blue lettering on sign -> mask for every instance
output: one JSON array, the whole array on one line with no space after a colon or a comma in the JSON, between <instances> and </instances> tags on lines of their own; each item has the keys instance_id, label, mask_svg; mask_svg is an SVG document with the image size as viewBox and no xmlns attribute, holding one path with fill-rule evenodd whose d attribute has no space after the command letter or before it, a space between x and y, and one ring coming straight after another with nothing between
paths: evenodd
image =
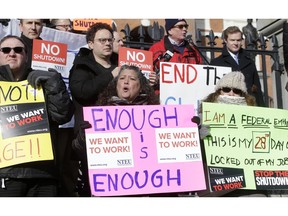
<instances>
[{"instance_id":1,"label":"blue lettering on sign","mask_svg":"<svg viewBox=\"0 0 288 216\"><path fill-rule=\"evenodd\" d=\"M156 108L148 112L144 107L142 110L133 108L129 109L125 109L123 106L120 108L116 108L115 110L111 110L100 108L93 108L91 109L94 128L94 131L105 131L114 129L125 130L129 128L133 128L137 130L141 130L146 124L153 128L160 128L164 126L177 127L179 123L178 122L178 115L176 107L170 108L163 107L163 112ZM100 116L104 115L104 119Z\"/></svg>"},{"instance_id":2,"label":"blue lettering on sign","mask_svg":"<svg viewBox=\"0 0 288 216\"><path fill-rule=\"evenodd\" d=\"M144 188L149 185L155 188L160 188L163 186L181 186L181 173L180 169L177 169L175 174L171 173L171 170L161 171L163 170L159 169L153 172L149 175L148 170L144 170L141 174L138 170L133 174L127 172L122 175L118 174L103 174L99 173L97 174L93 174L94 191L98 193L103 192L119 191L120 190L140 189Z\"/></svg>"}]
</instances>

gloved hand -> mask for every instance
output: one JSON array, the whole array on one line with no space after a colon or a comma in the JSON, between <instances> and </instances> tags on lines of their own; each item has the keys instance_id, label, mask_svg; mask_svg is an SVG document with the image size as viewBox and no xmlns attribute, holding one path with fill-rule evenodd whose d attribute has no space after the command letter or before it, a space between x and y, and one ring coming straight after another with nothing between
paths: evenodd
<instances>
[{"instance_id":1,"label":"gloved hand","mask_svg":"<svg viewBox=\"0 0 288 216\"><path fill-rule=\"evenodd\" d=\"M204 139L206 136L210 136L210 126L208 125L202 125L201 122L201 118L197 116L192 116L194 117L190 120L193 122L197 124L198 126L200 139Z\"/></svg>"},{"instance_id":2,"label":"gloved hand","mask_svg":"<svg viewBox=\"0 0 288 216\"><path fill-rule=\"evenodd\" d=\"M83 121L79 126L79 131L76 138L72 141L72 148L78 159L81 160L86 157L86 144L85 133L85 129L91 128L93 126L87 121Z\"/></svg>"},{"instance_id":3,"label":"gloved hand","mask_svg":"<svg viewBox=\"0 0 288 216\"><path fill-rule=\"evenodd\" d=\"M44 83L53 76L58 73L55 69L49 68L48 71L38 70L31 71L28 75L27 79L29 84L34 88L37 88L42 82L42 84Z\"/></svg>"},{"instance_id":4,"label":"gloved hand","mask_svg":"<svg viewBox=\"0 0 288 216\"><path fill-rule=\"evenodd\" d=\"M201 121L200 117L196 116L192 116L194 117L190 120L193 122L197 124L199 128L200 125L201 127Z\"/></svg>"},{"instance_id":5,"label":"gloved hand","mask_svg":"<svg viewBox=\"0 0 288 216\"><path fill-rule=\"evenodd\" d=\"M10 21L10 19L0 19L0 23L4 26L8 26L8 25Z\"/></svg>"},{"instance_id":6,"label":"gloved hand","mask_svg":"<svg viewBox=\"0 0 288 216\"><path fill-rule=\"evenodd\" d=\"M210 126L208 125L201 125L201 129L200 127L199 132L200 139L203 139L208 136L211 136L210 131Z\"/></svg>"},{"instance_id":7,"label":"gloved hand","mask_svg":"<svg viewBox=\"0 0 288 216\"><path fill-rule=\"evenodd\" d=\"M85 129L91 128L92 126L88 121L84 121L80 123L79 127L79 131L77 137L77 138L79 142L80 143L84 143L86 142L85 135Z\"/></svg>"}]
</instances>

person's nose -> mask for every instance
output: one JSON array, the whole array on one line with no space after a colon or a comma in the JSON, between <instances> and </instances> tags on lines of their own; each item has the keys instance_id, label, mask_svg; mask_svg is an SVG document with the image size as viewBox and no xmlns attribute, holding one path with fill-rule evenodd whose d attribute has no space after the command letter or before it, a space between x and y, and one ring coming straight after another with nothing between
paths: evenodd
<instances>
[{"instance_id":1,"label":"person's nose","mask_svg":"<svg viewBox=\"0 0 288 216\"><path fill-rule=\"evenodd\" d=\"M15 56L16 55L16 51L15 53L14 49L10 49L12 50L7 54L10 56Z\"/></svg>"},{"instance_id":2,"label":"person's nose","mask_svg":"<svg viewBox=\"0 0 288 216\"><path fill-rule=\"evenodd\" d=\"M127 77L124 79L124 83L127 84L129 83L129 77Z\"/></svg>"},{"instance_id":3,"label":"person's nose","mask_svg":"<svg viewBox=\"0 0 288 216\"><path fill-rule=\"evenodd\" d=\"M233 92L231 88L231 91L227 94L230 96L235 96L234 92Z\"/></svg>"},{"instance_id":4,"label":"person's nose","mask_svg":"<svg viewBox=\"0 0 288 216\"><path fill-rule=\"evenodd\" d=\"M31 26L32 29L36 29L36 25L34 21Z\"/></svg>"}]
</instances>

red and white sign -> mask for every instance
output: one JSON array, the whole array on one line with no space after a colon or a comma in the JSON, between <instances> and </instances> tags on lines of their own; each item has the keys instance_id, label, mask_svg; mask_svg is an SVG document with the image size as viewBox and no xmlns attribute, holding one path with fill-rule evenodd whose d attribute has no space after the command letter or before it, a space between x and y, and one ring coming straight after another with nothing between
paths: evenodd
<instances>
[{"instance_id":1,"label":"red and white sign","mask_svg":"<svg viewBox=\"0 0 288 216\"><path fill-rule=\"evenodd\" d=\"M35 69L46 70L49 68L55 68L55 65L65 66L66 65L67 57L67 44L59 43L55 42L36 39L33 40L32 61L32 68Z\"/></svg>"},{"instance_id":2,"label":"red and white sign","mask_svg":"<svg viewBox=\"0 0 288 216\"><path fill-rule=\"evenodd\" d=\"M149 80L149 75L153 70L153 53L150 51L122 47L120 48L119 49L119 66L121 66L125 64L129 65L133 65L139 67L142 71L146 78L147 77Z\"/></svg>"}]
</instances>

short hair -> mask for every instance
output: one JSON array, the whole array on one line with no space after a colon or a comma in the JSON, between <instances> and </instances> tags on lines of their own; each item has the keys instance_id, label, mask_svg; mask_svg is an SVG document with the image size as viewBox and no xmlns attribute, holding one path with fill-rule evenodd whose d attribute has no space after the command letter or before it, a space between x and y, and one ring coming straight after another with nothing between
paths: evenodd
<instances>
[{"instance_id":1,"label":"short hair","mask_svg":"<svg viewBox=\"0 0 288 216\"><path fill-rule=\"evenodd\" d=\"M12 38L16 39L22 43L23 43L25 52L26 54L28 50L28 46L27 45L22 38L14 35L8 35L4 37L0 40L0 45L1 47L2 43L8 39Z\"/></svg>"},{"instance_id":2,"label":"short hair","mask_svg":"<svg viewBox=\"0 0 288 216\"><path fill-rule=\"evenodd\" d=\"M59 21L60 20L67 20L69 23L69 25L72 25L72 23L70 19L52 19L51 18L50 25L53 29L54 28L58 25Z\"/></svg>"},{"instance_id":3,"label":"short hair","mask_svg":"<svg viewBox=\"0 0 288 216\"><path fill-rule=\"evenodd\" d=\"M243 40L243 32L238 28L240 27L234 26L230 26L226 28L223 32L223 36L226 41L227 39L229 34L240 33L241 33L241 37Z\"/></svg>"},{"instance_id":4,"label":"short hair","mask_svg":"<svg viewBox=\"0 0 288 216\"><path fill-rule=\"evenodd\" d=\"M89 28L86 34L86 42L88 43L90 41L94 41L95 35L97 31L104 29L108 30L111 34L113 38L113 31L112 27L108 24L106 23L98 22L96 23L89 27Z\"/></svg>"},{"instance_id":5,"label":"short hair","mask_svg":"<svg viewBox=\"0 0 288 216\"><path fill-rule=\"evenodd\" d=\"M38 19L41 21L42 25L43 23L46 24L45 20L46 22L46 19ZM19 19L20 23L23 24L23 20L28 20L26 19Z\"/></svg>"}]
</instances>

